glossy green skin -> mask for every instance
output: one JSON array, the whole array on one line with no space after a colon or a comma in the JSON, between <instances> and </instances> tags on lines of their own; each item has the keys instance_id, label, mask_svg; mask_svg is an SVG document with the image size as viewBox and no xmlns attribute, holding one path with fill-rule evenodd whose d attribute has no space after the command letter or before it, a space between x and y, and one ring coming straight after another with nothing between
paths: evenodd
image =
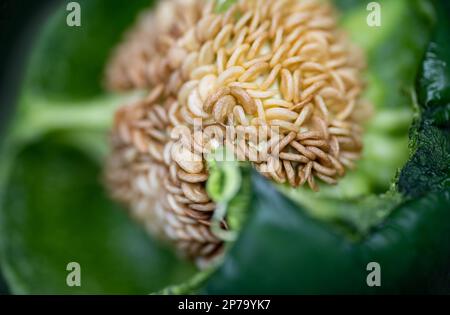
<instances>
[{"instance_id":1,"label":"glossy green skin","mask_svg":"<svg viewBox=\"0 0 450 315\"><path fill-rule=\"evenodd\" d=\"M282 195L270 184L257 174L253 174L253 185L252 214L244 230L223 264L210 280L203 292L211 294L370 294L393 293L450 293L450 88L450 44L448 40L449 26L446 15L450 6L442 1L437 4L438 20L433 37L428 47L416 88L419 98L421 118L417 120L411 132L412 156L398 177L397 190L403 195L404 201L383 223L375 227L359 240L354 241L329 226L306 215L299 207ZM381 287L369 287L366 283L367 272L366 267L369 262L378 262L381 267Z\"/></svg>"},{"instance_id":2,"label":"glossy green skin","mask_svg":"<svg viewBox=\"0 0 450 315\"><path fill-rule=\"evenodd\" d=\"M440 282L443 282L443 290L448 288L448 274L450 262L450 250L446 245L450 243L450 192L433 193L419 199L410 201L395 210L386 222L376 228L362 241L354 242L334 231L326 224L310 218L293 203L278 192L267 182L256 174L253 179L254 189L252 207L254 211L239 239L218 271L210 280L205 292L212 294L319 294L368 293L433 292L440 292ZM382 275L382 286L378 288L369 288L366 284L367 271L366 267L369 262L377 262L381 265Z\"/></svg>"},{"instance_id":3,"label":"glossy green skin","mask_svg":"<svg viewBox=\"0 0 450 315\"><path fill-rule=\"evenodd\" d=\"M86 156L74 149L58 147L58 139L52 139L45 144L31 145L21 153L13 170L13 178L8 185L7 198L8 211L3 211L0 217L2 235L8 235L2 239L3 270L14 294L139 294L156 291L170 283L177 283L184 279L183 275L194 271L186 264L181 264L168 249L161 244L149 238L143 229L137 227L124 210L110 200L100 181L102 175L96 165ZM81 287L70 287L66 285L67 264L73 261L81 265Z\"/></svg>"}]
</instances>

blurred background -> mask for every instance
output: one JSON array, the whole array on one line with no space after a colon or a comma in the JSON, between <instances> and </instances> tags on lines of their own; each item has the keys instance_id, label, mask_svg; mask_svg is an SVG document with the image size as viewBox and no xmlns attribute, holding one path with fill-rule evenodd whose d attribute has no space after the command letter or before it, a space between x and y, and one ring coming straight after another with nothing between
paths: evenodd
<instances>
[{"instance_id":1,"label":"blurred background","mask_svg":"<svg viewBox=\"0 0 450 315\"><path fill-rule=\"evenodd\" d=\"M94 139L94 149L88 151L107 150L106 126L111 122L112 110L88 112L87 117L77 118L76 108L92 107L87 100L103 93L102 80L103 68L110 51L119 40L127 26L131 25L140 10L152 5L153 0L136 0L124 6L123 1L78 1L82 8L82 28L69 28L66 23L68 1L47 0L43 1L1 0L0 5L0 179L0 232L2 271L0 275L0 293L146 293L155 291L190 275L195 270L189 263L180 263L169 250L149 238L144 231L136 226L124 211L110 201L102 186L101 167L91 154L80 153L78 141ZM66 266L72 260L91 266L82 272L87 282L80 288L70 288L65 284ZM69 117L57 110L61 108L74 108ZM72 130L81 131L81 136L72 142ZM27 90L33 95L31 103L26 100ZM23 133L19 122L25 116ZM69 118L69 122L58 123L64 117ZM81 143L82 148L90 147L89 143ZM99 120L88 121L93 115ZM91 274L96 280L88 281ZM116 107L121 101L113 101ZM49 104L49 111L43 110ZM99 107L104 107L101 99Z\"/></svg>"},{"instance_id":2,"label":"blurred background","mask_svg":"<svg viewBox=\"0 0 450 315\"><path fill-rule=\"evenodd\" d=\"M15 98L18 96L21 79L24 75L24 69L27 58L30 54L32 46L36 37L49 14L53 11L59 1L55 0L43 0L38 2L26 0L0 0L0 40L2 44L0 51L0 66L2 70L0 74L0 136L5 130L7 117L11 113Z\"/></svg>"},{"instance_id":3,"label":"blurred background","mask_svg":"<svg viewBox=\"0 0 450 315\"><path fill-rule=\"evenodd\" d=\"M13 111L13 105L19 93L21 80L23 77L27 58L30 54L31 48L40 28L45 22L46 18L55 8L58 2L57 0L44 0L40 1L18 0L0 0L0 41L1 45L0 54L0 88L0 140L4 137L8 123L8 119ZM1 272L0 273L0 294L5 294L10 293Z\"/></svg>"}]
</instances>

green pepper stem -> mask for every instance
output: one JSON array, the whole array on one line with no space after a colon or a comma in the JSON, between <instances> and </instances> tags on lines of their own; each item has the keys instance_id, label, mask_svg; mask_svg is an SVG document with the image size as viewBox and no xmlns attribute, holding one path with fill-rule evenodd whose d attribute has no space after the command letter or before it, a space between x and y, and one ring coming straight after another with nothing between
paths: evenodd
<instances>
[{"instance_id":1,"label":"green pepper stem","mask_svg":"<svg viewBox=\"0 0 450 315\"><path fill-rule=\"evenodd\" d=\"M86 101L72 102L51 100L33 95L27 95L22 98L14 127L11 131L11 136L14 142L25 143L54 131L101 131L105 132L111 127L113 116L119 105L130 101L136 97L136 93L121 96L107 95Z\"/></svg>"}]
</instances>

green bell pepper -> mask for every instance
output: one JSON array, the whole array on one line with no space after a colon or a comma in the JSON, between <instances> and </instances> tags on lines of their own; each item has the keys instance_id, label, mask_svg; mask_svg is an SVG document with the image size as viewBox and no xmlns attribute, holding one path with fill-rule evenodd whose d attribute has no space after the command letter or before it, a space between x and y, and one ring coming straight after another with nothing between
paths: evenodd
<instances>
[{"instance_id":1,"label":"green bell pepper","mask_svg":"<svg viewBox=\"0 0 450 315\"><path fill-rule=\"evenodd\" d=\"M100 85L105 59L135 15L149 4L147 0L136 1L121 11L122 1L81 0L84 26L80 29L67 29L64 9L50 19L36 45L8 137L3 141L0 159L0 265L11 293L196 293L308 293L450 293L450 94L450 44L447 39L449 4L444 0L380 0L383 9L382 28L371 29L366 24L366 0L334 0L342 12L342 24L368 55L367 96L376 106L376 115L367 127L365 142L367 148L357 170L348 174L337 187L323 187L319 194L277 186L245 167L239 175L234 167L213 167L207 189L219 202L225 194L230 225L240 233L230 233L229 251L217 269L199 273L189 263L181 261L155 240L149 238L107 196L100 181L102 162L107 148L106 135L115 106L135 95L115 96L105 95ZM65 282L66 265L71 261L80 262L82 270L82 287L68 287ZM371 262L377 262L381 269L381 286L369 287L367 283ZM238 194L230 200L230 191ZM221 1L225 8L230 1ZM226 182L227 187L216 187Z\"/></svg>"}]
</instances>

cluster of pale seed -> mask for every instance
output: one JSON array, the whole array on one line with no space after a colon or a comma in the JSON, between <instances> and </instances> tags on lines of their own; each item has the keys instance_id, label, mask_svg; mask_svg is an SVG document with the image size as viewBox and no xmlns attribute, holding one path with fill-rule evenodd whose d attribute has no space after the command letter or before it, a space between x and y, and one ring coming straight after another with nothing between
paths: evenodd
<instances>
[{"instance_id":1,"label":"cluster of pale seed","mask_svg":"<svg viewBox=\"0 0 450 315\"><path fill-rule=\"evenodd\" d=\"M211 133L230 135L227 129L244 131L245 137L225 139L239 159L250 161L263 174L280 183L286 182L295 187L307 183L311 189L317 190L316 178L332 185L345 173L345 168L353 168L362 148L359 118L365 111L358 98L363 89L359 73L364 64L359 53L336 28L336 20L331 7L319 0L240 0L223 14L215 14L210 1L189 1L192 7L202 6L197 21L190 27L173 37L170 47L150 58L142 68L148 76L142 75L143 82L132 87L146 86L153 89L147 98L131 105L125 106L117 112L113 137L113 153L110 159L107 175L111 189L116 198L125 202L153 233L171 241L185 254L191 257L209 258L220 252L223 242L210 230L211 220L215 207L205 190L208 173L204 157L205 147L211 147ZM125 63L111 65L109 82L119 82L115 68L126 69L126 62L133 64L133 60L124 59ZM193 132L199 124L204 132L200 141L191 133L179 132L176 128L182 126ZM158 68L153 61L166 65L167 74L153 77L149 69ZM264 143L253 135L264 129L268 138ZM130 85L119 83L110 85L121 89ZM124 49L131 43L127 42L120 49ZM176 25L179 19L171 19ZM221 227L227 228L225 220Z\"/></svg>"},{"instance_id":2,"label":"cluster of pale seed","mask_svg":"<svg viewBox=\"0 0 450 315\"><path fill-rule=\"evenodd\" d=\"M135 26L126 34L125 39L115 50L106 69L106 84L109 89L121 91L126 90L148 88L166 81L172 70L173 58L168 58L167 54L178 38L182 36L186 30L194 27L201 17L211 11L214 1L207 5L205 1L197 0L171 0L169 1L160 1L157 7L141 13Z\"/></svg>"}]
</instances>

